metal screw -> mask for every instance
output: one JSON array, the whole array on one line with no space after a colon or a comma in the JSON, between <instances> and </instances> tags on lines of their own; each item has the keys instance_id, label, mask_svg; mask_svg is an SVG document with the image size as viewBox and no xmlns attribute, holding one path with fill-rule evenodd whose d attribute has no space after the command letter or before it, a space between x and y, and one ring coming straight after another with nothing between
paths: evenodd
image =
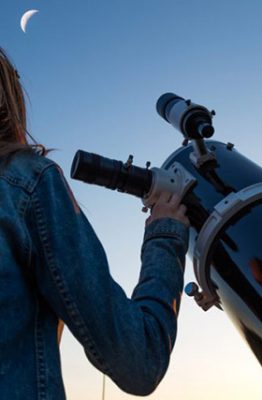
<instances>
[{"instance_id":1,"label":"metal screw","mask_svg":"<svg viewBox=\"0 0 262 400\"><path fill-rule=\"evenodd\" d=\"M229 142L228 142L226 146L228 150L232 150L234 148L234 144Z\"/></svg>"},{"instance_id":2,"label":"metal screw","mask_svg":"<svg viewBox=\"0 0 262 400\"><path fill-rule=\"evenodd\" d=\"M187 284L184 290L185 290L185 292L188 296L192 297L199 293L199 289L197 284L195 282L191 282Z\"/></svg>"}]
</instances>

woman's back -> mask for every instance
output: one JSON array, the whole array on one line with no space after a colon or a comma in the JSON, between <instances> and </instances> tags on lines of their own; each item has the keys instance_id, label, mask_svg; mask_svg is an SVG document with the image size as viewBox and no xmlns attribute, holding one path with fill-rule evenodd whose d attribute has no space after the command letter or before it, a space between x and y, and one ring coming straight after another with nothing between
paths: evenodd
<instances>
[{"instance_id":1,"label":"woman's back","mask_svg":"<svg viewBox=\"0 0 262 400\"><path fill-rule=\"evenodd\" d=\"M44 170L52 165L52 161L31 151L16 154L11 161L0 173L0 391L2 400L18 400L42 398L63 399L64 393L60 370L59 353L57 339L57 317L40 296L36 285L32 263L28 221L27 216L32 194ZM53 396L39 397L40 392L47 394L47 389Z\"/></svg>"}]
</instances>

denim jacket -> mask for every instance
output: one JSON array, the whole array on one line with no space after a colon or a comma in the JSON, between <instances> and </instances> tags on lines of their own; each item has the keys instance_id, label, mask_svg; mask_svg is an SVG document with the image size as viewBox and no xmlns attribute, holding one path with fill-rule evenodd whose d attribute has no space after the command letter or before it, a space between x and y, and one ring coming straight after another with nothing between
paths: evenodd
<instances>
[{"instance_id":1,"label":"denim jacket","mask_svg":"<svg viewBox=\"0 0 262 400\"><path fill-rule=\"evenodd\" d=\"M127 298L123 290L111 277L105 252L93 229L75 200L61 169L55 162L30 150L16 155L5 168L0 170L0 230L0 395L1 400L61 400L66 398L62 379L57 331L58 319L63 320L77 340L82 344L87 357L94 366L107 375L124 391L137 395L146 395L154 390L167 370L170 354L176 338L178 313L183 285L183 273L188 242L188 229L180 222L167 218L154 221L146 228L141 254L142 265L139 281L133 292L131 299Z\"/></svg>"}]
</instances>

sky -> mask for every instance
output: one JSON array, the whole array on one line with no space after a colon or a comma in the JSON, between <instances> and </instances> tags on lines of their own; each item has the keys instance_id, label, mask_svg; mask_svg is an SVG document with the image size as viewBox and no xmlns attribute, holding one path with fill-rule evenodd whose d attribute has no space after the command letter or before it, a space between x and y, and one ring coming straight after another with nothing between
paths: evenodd
<instances>
[{"instance_id":1,"label":"sky","mask_svg":"<svg viewBox=\"0 0 262 400\"><path fill-rule=\"evenodd\" d=\"M16 65L28 95L28 121L29 131L37 141L57 150L49 155L62 167L75 196L97 233L105 248L113 276L129 295L137 282L140 266L140 250L143 237L145 216L142 212L140 199L75 181L70 178L70 170L75 151L81 149L124 161L133 153L135 164L143 167L149 159L153 166L160 167L172 152L181 146L182 136L158 116L155 110L155 104L159 96L166 92L173 92L216 111L214 139L224 142L233 142L239 151L257 163L261 164L262 133L262 97L262 2L258 0L223 0L217 1L197 0L63 0L2 0L0 19L0 46L6 50ZM225 313L215 308L205 313L196 306L193 300L183 295L178 324L178 337L167 374L158 388L148 399L160 400L227 400L262 399L261 367ZM94 369L85 357L82 348L66 329L61 344L63 374L68 400L99 400L102 395L102 374ZM105 395L106 400L121 400L134 398L120 391L107 377ZM40 10L28 23L26 34L20 29L20 17L29 9ZM187 258L185 282L194 280L191 260Z\"/></svg>"}]
</instances>

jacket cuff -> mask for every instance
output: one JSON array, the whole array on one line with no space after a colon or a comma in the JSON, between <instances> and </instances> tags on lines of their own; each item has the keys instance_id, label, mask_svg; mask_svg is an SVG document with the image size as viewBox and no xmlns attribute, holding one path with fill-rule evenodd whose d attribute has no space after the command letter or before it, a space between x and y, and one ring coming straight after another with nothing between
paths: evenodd
<instances>
[{"instance_id":1,"label":"jacket cuff","mask_svg":"<svg viewBox=\"0 0 262 400\"><path fill-rule=\"evenodd\" d=\"M171 218L159 218L150 223L145 229L144 239L143 241L143 245L148 241L155 238L162 238L166 237L173 238L180 242L183 249L186 254L188 249L189 233L189 229L186 225L179 221L175 219Z\"/></svg>"}]
</instances>

